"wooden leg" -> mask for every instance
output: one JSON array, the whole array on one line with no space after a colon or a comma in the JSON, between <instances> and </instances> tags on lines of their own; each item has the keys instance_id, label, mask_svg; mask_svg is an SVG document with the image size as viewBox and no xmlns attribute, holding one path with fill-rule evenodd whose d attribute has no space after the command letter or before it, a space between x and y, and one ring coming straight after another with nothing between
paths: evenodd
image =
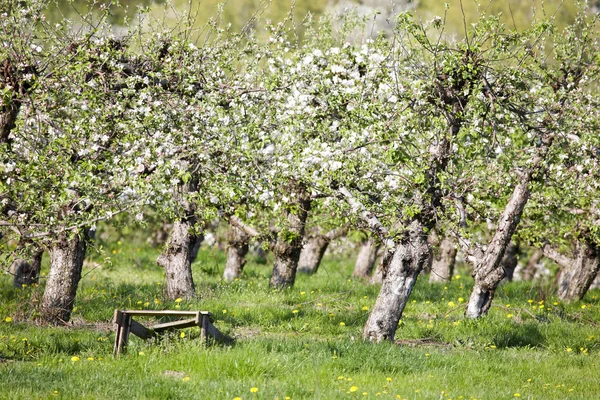
<instances>
[{"instance_id":1,"label":"wooden leg","mask_svg":"<svg viewBox=\"0 0 600 400\"><path fill-rule=\"evenodd\" d=\"M120 328L118 334L116 338L116 348L115 355L119 355L122 351L123 352L127 344L130 331L131 327L131 316L124 313L120 313L120 317L119 321Z\"/></svg>"},{"instance_id":2,"label":"wooden leg","mask_svg":"<svg viewBox=\"0 0 600 400\"><path fill-rule=\"evenodd\" d=\"M119 354L121 331L122 333L122 322L121 320L122 316L122 312L119 310L115 310L113 320L114 325L115 329L115 340L113 352L113 356L117 356Z\"/></svg>"},{"instance_id":3,"label":"wooden leg","mask_svg":"<svg viewBox=\"0 0 600 400\"><path fill-rule=\"evenodd\" d=\"M209 317L208 315L202 315L201 337L201 343L206 344L204 345L208 344L208 330L210 322Z\"/></svg>"}]
</instances>

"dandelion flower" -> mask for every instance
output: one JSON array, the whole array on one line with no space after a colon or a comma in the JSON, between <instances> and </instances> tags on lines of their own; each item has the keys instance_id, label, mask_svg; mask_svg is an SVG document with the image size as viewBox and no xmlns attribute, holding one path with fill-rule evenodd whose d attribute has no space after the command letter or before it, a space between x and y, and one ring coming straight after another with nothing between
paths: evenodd
<instances>
[{"instance_id":1,"label":"dandelion flower","mask_svg":"<svg viewBox=\"0 0 600 400\"><path fill-rule=\"evenodd\" d=\"M10 317L6 317L5 320L5 322L9 323L13 321L14 320Z\"/></svg>"},{"instance_id":2,"label":"dandelion flower","mask_svg":"<svg viewBox=\"0 0 600 400\"><path fill-rule=\"evenodd\" d=\"M77 356L73 356L72 358L71 356L71 361L74 362L76 362L80 360L81 359Z\"/></svg>"},{"instance_id":3,"label":"dandelion flower","mask_svg":"<svg viewBox=\"0 0 600 400\"><path fill-rule=\"evenodd\" d=\"M140 351L138 354L140 356L144 356L145 354L145 353Z\"/></svg>"},{"instance_id":4,"label":"dandelion flower","mask_svg":"<svg viewBox=\"0 0 600 400\"><path fill-rule=\"evenodd\" d=\"M348 390L351 392L355 392L359 389L358 388L357 386L353 386Z\"/></svg>"},{"instance_id":5,"label":"dandelion flower","mask_svg":"<svg viewBox=\"0 0 600 400\"><path fill-rule=\"evenodd\" d=\"M293 315L294 314L296 314L300 311L296 309L292 310Z\"/></svg>"},{"instance_id":6,"label":"dandelion flower","mask_svg":"<svg viewBox=\"0 0 600 400\"><path fill-rule=\"evenodd\" d=\"M252 387L250 390L251 393L256 393L260 390L256 387Z\"/></svg>"},{"instance_id":7,"label":"dandelion flower","mask_svg":"<svg viewBox=\"0 0 600 400\"><path fill-rule=\"evenodd\" d=\"M183 380L185 382L189 381L190 379L190 377L184 377Z\"/></svg>"},{"instance_id":8,"label":"dandelion flower","mask_svg":"<svg viewBox=\"0 0 600 400\"><path fill-rule=\"evenodd\" d=\"M518 393L514 393L514 397L519 397L522 396Z\"/></svg>"},{"instance_id":9,"label":"dandelion flower","mask_svg":"<svg viewBox=\"0 0 600 400\"><path fill-rule=\"evenodd\" d=\"M364 311L368 311L368 305L367 307L366 305L362 307L363 312Z\"/></svg>"},{"instance_id":10,"label":"dandelion flower","mask_svg":"<svg viewBox=\"0 0 600 400\"><path fill-rule=\"evenodd\" d=\"M177 303L180 303L184 300L182 298L178 298L174 301Z\"/></svg>"},{"instance_id":11,"label":"dandelion flower","mask_svg":"<svg viewBox=\"0 0 600 400\"><path fill-rule=\"evenodd\" d=\"M180 338L185 338L186 335L185 332L181 332L180 334Z\"/></svg>"},{"instance_id":12,"label":"dandelion flower","mask_svg":"<svg viewBox=\"0 0 600 400\"><path fill-rule=\"evenodd\" d=\"M339 326L340 325L341 326L345 326L345 322L340 322Z\"/></svg>"}]
</instances>

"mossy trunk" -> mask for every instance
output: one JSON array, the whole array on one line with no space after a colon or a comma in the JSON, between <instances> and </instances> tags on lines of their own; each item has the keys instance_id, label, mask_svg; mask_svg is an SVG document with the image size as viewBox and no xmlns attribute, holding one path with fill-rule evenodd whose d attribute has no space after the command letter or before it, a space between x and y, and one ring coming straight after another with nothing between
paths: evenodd
<instances>
[{"instance_id":1,"label":"mossy trunk","mask_svg":"<svg viewBox=\"0 0 600 400\"><path fill-rule=\"evenodd\" d=\"M383 283L375 304L363 331L363 339L378 342L385 340L393 340L397 327L405 306L413 289L418 276L429 258L429 247L423 225L416 220L411 223L409 234L395 247L392 257L384 257L383 268Z\"/></svg>"},{"instance_id":2,"label":"mossy trunk","mask_svg":"<svg viewBox=\"0 0 600 400\"><path fill-rule=\"evenodd\" d=\"M364 278L368 278L372 274L380 245L379 246L373 238L369 238L361 243L359 253L358 253L353 272L354 277Z\"/></svg>"},{"instance_id":3,"label":"mossy trunk","mask_svg":"<svg viewBox=\"0 0 600 400\"><path fill-rule=\"evenodd\" d=\"M228 229L227 236L228 249L227 250L227 259L223 277L225 280L230 282L239 277L246 262L245 258L249 250L249 236L242 230L230 224Z\"/></svg>"},{"instance_id":4,"label":"mossy trunk","mask_svg":"<svg viewBox=\"0 0 600 400\"><path fill-rule=\"evenodd\" d=\"M45 321L52 324L59 324L68 322L70 318L74 305L77 290L80 279L87 246L87 232L83 232L70 238L65 234L62 234L58 241L49 249L50 259L50 270L42 300L41 314L41 318Z\"/></svg>"},{"instance_id":5,"label":"mossy trunk","mask_svg":"<svg viewBox=\"0 0 600 400\"><path fill-rule=\"evenodd\" d=\"M457 250L454 241L448 237L444 237L442 241L439 244L437 251L433 254L429 281L430 283L449 282L453 274L456 258Z\"/></svg>"},{"instance_id":6,"label":"mossy trunk","mask_svg":"<svg viewBox=\"0 0 600 400\"><path fill-rule=\"evenodd\" d=\"M304 232L310 204L310 197L305 186L292 180L284 190L287 190L287 194L290 199L288 204L284 206L283 213L287 220L287 226L278 233L276 242L272 249L275 258L273 271L270 280L270 287L280 288L289 287L294 285L300 254L302 247Z\"/></svg>"},{"instance_id":7,"label":"mossy trunk","mask_svg":"<svg viewBox=\"0 0 600 400\"><path fill-rule=\"evenodd\" d=\"M19 288L38 283L41 267L41 263L43 254L43 250L36 250L29 260L21 259L16 259L12 264L10 269L13 276L13 287Z\"/></svg>"}]
</instances>

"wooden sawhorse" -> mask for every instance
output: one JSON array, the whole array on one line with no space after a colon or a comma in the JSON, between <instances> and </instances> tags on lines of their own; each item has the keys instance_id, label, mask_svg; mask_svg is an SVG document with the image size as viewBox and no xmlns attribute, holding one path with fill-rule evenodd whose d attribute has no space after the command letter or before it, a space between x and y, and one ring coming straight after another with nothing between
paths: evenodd
<instances>
[{"instance_id":1,"label":"wooden sawhorse","mask_svg":"<svg viewBox=\"0 0 600 400\"><path fill-rule=\"evenodd\" d=\"M153 310L120 310L116 309L114 313L113 323L115 324L115 330L116 334L113 355L117 356L126 348L130 332L145 340L155 337L159 333L173 329L178 329L199 326L201 329L201 340L206 342L210 336L219 341L230 341L231 339L220 332L212 323L214 320L212 314L207 311L190 311L168 310L157 311ZM141 316L154 317L159 316L192 317L191 318L156 324L148 328L131 318L135 316Z\"/></svg>"}]
</instances>

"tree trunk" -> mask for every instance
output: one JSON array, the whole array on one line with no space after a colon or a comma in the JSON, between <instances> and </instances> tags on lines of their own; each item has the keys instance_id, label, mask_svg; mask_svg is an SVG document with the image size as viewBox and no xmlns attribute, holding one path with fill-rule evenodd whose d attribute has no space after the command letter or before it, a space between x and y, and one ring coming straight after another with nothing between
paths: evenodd
<instances>
[{"instance_id":1,"label":"tree trunk","mask_svg":"<svg viewBox=\"0 0 600 400\"><path fill-rule=\"evenodd\" d=\"M197 237L191 233L194 224L192 218L188 218L181 221L175 222L163 253L157 258L157 264L164 268L166 276L167 286L167 297L172 300L179 298L183 298L188 299L196 296L191 267L191 253L193 249L193 245L197 242Z\"/></svg>"},{"instance_id":2,"label":"tree trunk","mask_svg":"<svg viewBox=\"0 0 600 400\"><path fill-rule=\"evenodd\" d=\"M368 278L372 274L375 263L380 246L373 238L369 238L369 239L361 243L359 252L356 261L353 273L354 277L364 278Z\"/></svg>"},{"instance_id":3,"label":"tree trunk","mask_svg":"<svg viewBox=\"0 0 600 400\"><path fill-rule=\"evenodd\" d=\"M180 221L175 221L163 252L157 259L157 264L163 267L165 271L167 284L167 297L171 300L182 298L188 299L196 296L192 273L191 264L197 252L194 248L201 239L201 235L195 234L193 228L197 221L195 214L195 207L187 198L188 195L197 191L197 181L192 180L180 186L175 194L176 199L182 207L183 216Z\"/></svg>"},{"instance_id":4,"label":"tree trunk","mask_svg":"<svg viewBox=\"0 0 600 400\"><path fill-rule=\"evenodd\" d=\"M438 249L433 256L429 281L431 283L446 282L450 281L454 271L454 269L457 251L454 241L448 237L445 237L440 243Z\"/></svg>"},{"instance_id":5,"label":"tree trunk","mask_svg":"<svg viewBox=\"0 0 600 400\"><path fill-rule=\"evenodd\" d=\"M505 276L504 269L500 267L500 263L507 247L519 223L524 208L529 198L529 184L532 174L528 170L522 177L521 181L515 188L501 216L495 233L485 252L478 257L474 264L474 273L475 284L467 306L466 316L470 318L476 318L480 317L488 312L497 286Z\"/></svg>"},{"instance_id":6,"label":"tree trunk","mask_svg":"<svg viewBox=\"0 0 600 400\"><path fill-rule=\"evenodd\" d=\"M520 275L522 280L527 281L532 281L537 273L538 265L542 258L543 254L541 250L537 249L532 253L525 267L521 271Z\"/></svg>"},{"instance_id":7,"label":"tree trunk","mask_svg":"<svg viewBox=\"0 0 600 400\"><path fill-rule=\"evenodd\" d=\"M287 217L287 226L278 233L276 242L272 249L275 257L273 272L270 281L270 286L278 288L289 287L293 286L295 280L297 268L303 240L305 226L310 205L310 197L304 185L292 181L286 189L292 203L285 206L283 211L284 217Z\"/></svg>"},{"instance_id":8,"label":"tree trunk","mask_svg":"<svg viewBox=\"0 0 600 400\"><path fill-rule=\"evenodd\" d=\"M246 262L245 258L249 249L249 236L242 230L231 224L230 224L228 229L227 236L228 245L226 266L224 272L224 279L230 282L239 277Z\"/></svg>"},{"instance_id":9,"label":"tree trunk","mask_svg":"<svg viewBox=\"0 0 600 400\"><path fill-rule=\"evenodd\" d=\"M32 256L31 260L17 259L14 261L11 267L11 271L14 277L13 282L13 287L19 288L33 284L37 284L39 280L39 276L41 268L41 263L43 254L43 250L37 250Z\"/></svg>"},{"instance_id":10,"label":"tree trunk","mask_svg":"<svg viewBox=\"0 0 600 400\"><path fill-rule=\"evenodd\" d=\"M593 242L583 241L576 244L576 258L570 264L562 268L559 276L558 287L558 296L561 300L570 301L575 301L580 300L584 297L599 271L600 267L600 261L598 247Z\"/></svg>"},{"instance_id":11,"label":"tree trunk","mask_svg":"<svg viewBox=\"0 0 600 400\"><path fill-rule=\"evenodd\" d=\"M42 301L42 305L41 316L44 321L54 324L64 323L69 321L73 308L77 289L80 279L87 246L87 232L84 232L72 238L68 238L66 234L62 234L58 241L49 249L50 259L50 269Z\"/></svg>"},{"instance_id":12,"label":"tree trunk","mask_svg":"<svg viewBox=\"0 0 600 400\"><path fill-rule=\"evenodd\" d=\"M511 240L505 251L504 255L499 265L504 269L505 279L512 282L514 273L518 263L518 255L520 248L518 244Z\"/></svg>"},{"instance_id":13,"label":"tree trunk","mask_svg":"<svg viewBox=\"0 0 600 400\"><path fill-rule=\"evenodd\" d=\"M316 273L320 265L322 259L330 242L324 235L316 235L308 238L304 244L299 257L298 268L298 272L310 274Z\"/></svg>"},{"instance_id":14,"label":"tree trunk","mask_svg":"<svg viewBox=\"0 0 600 400\"><path fill-rule=\"evenodd\" d=\"M415 219L411 224L409 233L394 250L393 255L384 257L383 274L383 284L373 309L363 330L363 339L378 342L384 340L393 340L401 316L419 274L429 258L429 246L423 224Z\"/></svg>"}]
</instances>

